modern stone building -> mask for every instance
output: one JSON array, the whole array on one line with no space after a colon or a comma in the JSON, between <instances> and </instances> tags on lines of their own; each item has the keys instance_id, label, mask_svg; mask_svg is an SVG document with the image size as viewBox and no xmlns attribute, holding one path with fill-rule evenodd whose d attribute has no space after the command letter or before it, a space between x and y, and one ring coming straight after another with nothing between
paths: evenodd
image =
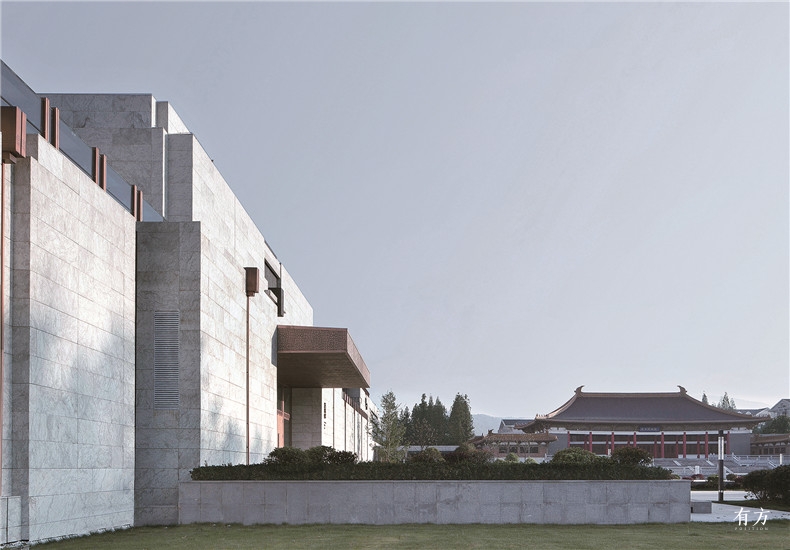
<instances>
[{"instance_id":1,"label":"modern stone building","mask_svg":"<svg viewBox=\"0 0 790 550\"><path fill-rule=\"evenodd\" d=\"M275 447L286 444L303 447L327 445L357 453L362 460L371 459L369 372L347 329L313 327L312 308L199 143L168 103L147 95L37 95L3 63L2 68L2 239L0 405L2 420L0 542L43 539L129 525L177 523L179 485L196 465L259 462Z\"/></svg>"}]
</instances>

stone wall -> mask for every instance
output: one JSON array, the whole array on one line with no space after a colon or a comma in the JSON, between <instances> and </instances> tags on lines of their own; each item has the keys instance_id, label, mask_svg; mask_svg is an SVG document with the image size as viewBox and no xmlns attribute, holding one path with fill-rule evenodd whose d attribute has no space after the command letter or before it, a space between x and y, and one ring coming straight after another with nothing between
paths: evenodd
<instances>
[{"instance_id":1,"label":"stone wall","mask_svg":"<svg viewBox=\"0 0 790 550\"><path fill-rule=\"evenodd\" d=\"M142 189L146 200L157 211L164 216L165 210L164 195L166 154L164 145L168 127L178 131L183 126L174 114L170 117L177 119L177 123L169 123L168 116L171 110L167 104L161 107L150 94L48 94L50 101L60 109L60 117L85 143L98 148L109 160L112 167L128 183ZM158 116L161 110L161 124Z\"/></svg>"},{"instance_id":2,"label":"stone wall","mask_svg":"<svg viewBox=\"0 0 790 550\"><path fill-rule=\"evenodd\" d=\"M199 461L201 404L200 397L200 269L194 258L200 254L200 222L160 223L139 223L137 238L137 343L135 524L173 523L178 499L177 490L179 481L190 480L189 472ZM179 312L178 404L176 408L157 408L154 404L154 317L157 312Z\"/></svg>"},{"instance_id":3,"label":"stone wall","mask_svg":"<svg viewBox=\"0 0 790 550\"><path fill-rule=\"evenodd\" d=\"M134 454L135 320L135 219L68 159L37 135L28 135L28 157L16 164L13 188L11 239L12 288L11 292L13 417L11 486L7 493L21 498L22 538L33 540L132 524L133 520Z\"/></svg>"},{"instance_id":4,"label":"stone wall","mask_svg":"<svg viewBox=\"0 0 790 550\"><path fill-rule=\"evenodd\" d=\"M177 494L179 481L189 478L189 470L203 464L244 463L246 459L247 363L247 317L249 312L249 364L250 462L261 462L277 444L277 382L275 333L277 324L312 324L312 309L279 262L210 159L192 134L175 134L166 137L168 222L139 223L138 248L138 425L136 525L174 523L177 518ZM153 405L153 312L170 311L179 313L179 405L173 410L157 410ZM265 291L264 267L268 263L280 273L285 296L285 316L278 317L277 306ZM245 267L259 267L261 291L248 299L245 290Z\"/></svg>"},{"instance_id":5,"label":"stone wall","mask_svg":"<svg viewBox=\"0 0 790 550\"><path fill-rule=\"evenodd\" d=\"M178 522L182 524L209 522L252 524L394 524L428 523L445 524L483 523L590 524L681 523L690 521L690 488L688 480L653 480L649 481L270 481L185 482L180 485Z\"/></svg>"},{"instance_id":6,"label":"stone wall","mask_svg":"<svg viewBox=\"0 0 790 550\"><path fill-rule=\"evenodd\" d=\"M293 388L291 392L292 398L292 405L290 422L292 434L291 446L306 449L324 444L322 439L323 427L327 421L323 415L322 395L325 390L318 388ZM327 418L329 415L327 410Z\"/></svg>"},{"instance_id":7,"label":"stone wall","mask_svg":"<svg viewBox=\"0 0 790 550\"><path fill-rule=\"evenodd\" d=\"M21 498L17 496L13 497L0 497L0 544L5 544L11 542L16 542L22 540Z\"/></svg>"}]
</instances>

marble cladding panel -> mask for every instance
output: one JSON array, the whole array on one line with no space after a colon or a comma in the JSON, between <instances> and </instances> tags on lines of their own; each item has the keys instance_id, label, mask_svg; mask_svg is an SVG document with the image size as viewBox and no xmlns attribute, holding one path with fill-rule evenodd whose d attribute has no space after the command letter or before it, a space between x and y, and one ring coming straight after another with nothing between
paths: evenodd
<instances>
[{"instance_id":1,"label":"marble cladding panel","mask_svg":"<svg viewBox=\"0 0 790 550\"><path fill-rule=\"evenodd\" d=\"M15 206L30 213L27 218L16 216L14 234L32 239L32 243L16 241L13 248L28 251L18 256L17 281L21 282L14 315L20 327L14 367L27 371L17 378L19 390L13 401L20 414L14 420L26 423L25 434L14 438L13 445L29 456L25 461L14 461L20 466L16 487L25 501L25 522L32 536L46 525L66 529L57 535L77 533L85 519L78 507L41 505L54 495L64 495L70 502L100 500L109 492L133 486L134 468L124 460L125 448L134 445L133 361L116 352L135 337L123 329L134 322L134 310L123 306L126 301L135 299L123 271L134 265L135 220L58 152L45 143L36 142L36 158L29 160L28 181L15 190L15 197L23 199ZM133 504L130 491L120 490L119 512L130 523ZM120 524L110 523L98 527L112 527ZM86 213L93 227L86 226Z\"/></svg>"},{"instance_id":2,"label":"marble cladding panel","mask_svg":"<svg viewBox=\"0 0 790 550\"><path fill-rule=\"evenodd\" d=\"M81 535L111 527L127 527L133 523L133 512L124 504L132 498L131 491L113 491L81 495L77 499L62 495L30 498L31 515L52 518L48 521L30 525L29 536L31 542L68 535Z\"/></svg>"},{"instance_id":3,"label":"marble cladding panel","mask_svg":"<svg viewBox=\"0 0 790 550\"><path fill-rule=\"evenodd\" d=\"M170 517L177 511L177 487L183 460L188 460L190 469L198 465L200 433L200 355L201 343L199 305L199 290L181 290L181 280L186 277L200 278L200 265L193 260L196 251L200 250L200 224L196 222L140 224L138 236L138 270L137 371L138 389L137 394L136 515L136 524L158 523L157 518ZM153 372L152 368L153 312L158 310L178 310L181 316L179 393L181 406L178 410L153 410Z\"/></svg>"},{"instance_id":4,"label":"marble cladding panel","mask_svg":"<svg viewBox=\"0 0 790 550\"><path fill-rule=\"evenodd\" d=\"M3 240L5 254L0 259L0 267L3 271L4 284L0 290L3 296L4 309L0 313L3 320L3 332L1 336L4 343L2 361L4 365L10 365L13 358L13 333L11 309L11 276L12 272L11 255L12 247L9 216L6 214L6 221L0 236ZM11 486L12 444L12 424L7 420L0 425L0 437L2 441L2 452L0 456L0 485L7 488ZM2 372L0 383L2 390L0 415L5 419L12 419L12 368L5 367ZM15 172L14 168L9 166L3 171L4 179L2 183L4 191L2 207L6 213L12 212L14 176ZM0 544L9 542L8 531L10 513L8 509L9 501L7 497L0 500L0 510L7 514L0 523L4 536L0 536Z\"/></svg>"},{"instance_id":5,"label":"marble cladding panel","mask_svg":"<svg viewBox=\"0 0 790 550\"><path fill-rule=\"evenodd\" d=\"M61 111L61 116L75 131L82 128L149 128L153 126L155 105L155 99L149 94L52 94L48 96L53 106L57 106Z\"/></svg>"},{"instance_id":6,"label":"marble cladding panel","mask_svg":"<svg viewBox=\"0 0 790 550\"><path fill-rule=\"evenodd\" d=\"M189 133L189 131L181 119L169 103L165 101L156 101L156 126L162 128L169 133L174 134Z\"/></svg>"},{"instance_id":7,"label":"marble cladding panel","mask_svg":"<svg viewBox=\"0 0 790 550\"><path fill-rule=\"evenodd\" d=\"M165 141L166 161L166 190L167 220L177 222L201 220L193 217L193 170L192 155L193 145L197 140L190 134L168 134Z\"/></svg>"},{"instance_id":8,"label":"marble cladding panel","mask_svg":"<svg viewBox=\"0 0 790 550\"><path fill-rule=\"evenodd\" d=\"M322 417L322 408L321 389L315 388L306 389L298 388L292 388L291 428L293 446L305 449L322 444L322 425L324 421Z\"/></svg>"},{"instance_id":9,"label":"marble cladding panel","mask_svg":"<svg viewBox=\"0 0 790 550\"><path fill-rule=\"evenodd\" d=\"M22 526L21 497L18 496L0 497L0 544L4 544L16 542L22 540Z\"/></svg>"}]
</instances>

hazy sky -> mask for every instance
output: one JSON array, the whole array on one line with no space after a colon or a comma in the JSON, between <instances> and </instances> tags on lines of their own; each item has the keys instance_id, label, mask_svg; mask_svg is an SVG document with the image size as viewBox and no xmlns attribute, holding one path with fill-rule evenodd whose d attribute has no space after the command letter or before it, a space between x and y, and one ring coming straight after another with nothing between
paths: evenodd
<instances>
[{"instance_id":1,"label":"hazy sky","mask_svg":"<svg viewBox=\"0 0 790 550\"><path fill-rule=\"evenodd\" d=\"M457 391L469 395L474 413L526 417L558 408L582 383L588 391L675 391L680 383L695 397L731 395L741 407L753 402L771 405L790 394L788 283L790 157L788 4L462 3L16 3L1 2L2 58L37 92L147 92L170 102L200 141L313 306L316 325L348 327L371 371L373 398L392 388L400 402L411 407L423 392L440 397L448 407Z\"/></svg>"}]
</instances>

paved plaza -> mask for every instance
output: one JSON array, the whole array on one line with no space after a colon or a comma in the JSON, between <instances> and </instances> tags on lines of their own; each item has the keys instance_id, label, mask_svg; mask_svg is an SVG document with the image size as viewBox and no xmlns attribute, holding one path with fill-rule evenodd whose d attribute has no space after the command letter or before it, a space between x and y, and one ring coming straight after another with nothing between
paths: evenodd
<instances>
[{"instance_id":1,"label":"paved plaza","mask_svg":"<svg viewBox=\"0 0 790 550\"><path fill-rule=\"evenodd\" d=\"M739 513L744 513L743 519L751 525L761 517L760 512L767 515L767 519L790 519L790 512L773 510L756 507L744 507L717 503L718 497L718 491L691 491L691 502L712 501L712 513L691 513L691 522L732 522L738 524ZM746 500L747 491L725 491L724 496L725 500L733 501Z\"/></svg>"}]
</instances>

